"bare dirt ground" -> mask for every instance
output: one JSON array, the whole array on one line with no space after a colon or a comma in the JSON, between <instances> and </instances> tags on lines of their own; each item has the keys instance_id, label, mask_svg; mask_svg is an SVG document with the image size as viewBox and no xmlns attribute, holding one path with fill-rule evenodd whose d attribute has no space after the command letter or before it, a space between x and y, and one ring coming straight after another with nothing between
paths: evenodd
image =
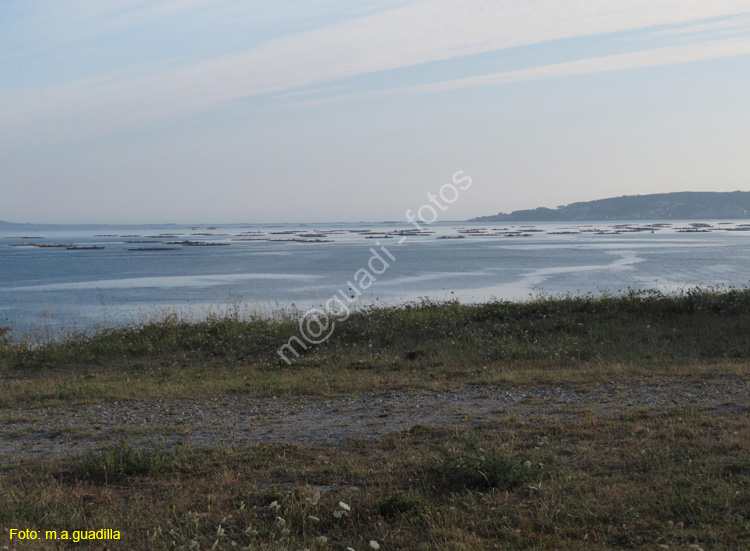
<instances>
[{"instance_id":1,"label":"bare dirt ground","mask_svg":"<svg viewBox=\"0 0 750 551\"><path fill-rule=\"evenodd\" d=\"M111 402L89 405L34 408L13 408L0 410L0 456L7 461L75 453L103 446L124 437L138 443L163 441L170 445L205 446L223 444L248 444L270 442L341 444L349 438L373 438L419 425L436 427L456 426L513 418L571 423L588 415L615 418L627 415L655 415L673 411L747 413L750 405L750 381L736 377L722 377L708 380L682 380L663 378L641 383L594 383L585 385L514 388L472 387L449 391L399 391L375 392L322 399L305 398L263 399L239 395L210 399L181 399Z\"/></svg>"}]
</instances>

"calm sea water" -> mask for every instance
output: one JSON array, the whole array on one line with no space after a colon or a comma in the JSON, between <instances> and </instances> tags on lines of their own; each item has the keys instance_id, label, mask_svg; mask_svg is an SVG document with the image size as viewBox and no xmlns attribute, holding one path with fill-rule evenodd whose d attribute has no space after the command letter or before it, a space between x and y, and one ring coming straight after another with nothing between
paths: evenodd
<instances>
[{"instance_id":1,"label":"calm sea water","mask_svg":"<svg viewBox=\"0 0 750 551\"><path fill-rule=\"evenodd\" d=\"M421 235L398 235L411 227L404 223L364 224L271 225L114 227L88 229L72 226L59 230L32 229L0 233L0 324L12 326L15 335L44 332L54 333L136 323L170 311L194 318L239 305L243 310L269 314L281 309L303 309L322 303L340 290L348 292L358 270L368 267L373 247L389 265L361 295L361 304L397 304L425 298L474 302L495 298L520 299L539 294L618 292L627 288L673 290L698 286L745 286L750 280L750 234L740 222L712 221L708 232L697 233L678 230L692 227L684 223L644 228L646 223L576 223L543 223L533 227L492 223L437 223L425 228L432 233ZM40 247L31 244L55 244L104 247L95 250ZM222 246L184 245L183 241L227 244ZM177 250L147 251L127 250L158 247ZM385 247L395 260L391 260L379 247ZM377 260L373 265L380 272L384 266Z\"/></svg>"}]
</instances>

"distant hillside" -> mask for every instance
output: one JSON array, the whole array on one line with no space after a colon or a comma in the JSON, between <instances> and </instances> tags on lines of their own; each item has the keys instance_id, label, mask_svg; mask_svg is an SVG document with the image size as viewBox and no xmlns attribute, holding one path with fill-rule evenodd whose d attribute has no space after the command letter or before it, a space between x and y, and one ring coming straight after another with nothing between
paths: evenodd
<instances>
[{"instance_id":1,"label":"distant hillside","mask_svg":"<svg viewBox=\"0 0 750 551\"><path fill-rule=\"evenodd\" d=\"M175 225L170 223L158 224L51 224L23 223L7 222L0 219L0 230L7 231L25 231L63 230L72 228L79 229L119 228L129 228L133 229L140 228L147 228L170 227Z\"/></svg>"},{"instance_id":2,"label":"distant hillside","mask_svg":"<svg viewBox=\"0 0 750 551\"><path fill-rule=\"evenodd\" d=\"M50 229L64 228L64 225L52 224L42 224L24 223L8 222L0 219L0 229L5 230L28 230L33 231L37 230Z\"/></svg>"},{"instance_id":3,"label":"distant hillside","mask_svg":"<svg viewBox=\"0 0 750 551\"><path fill-rule=\"evenodd\" d=\"M17 230L30 229L38 227L31 224L27 224L8 222L0 220L0 230L13 231Z\"/></svg>"},{"instance_id":4,"label":"distant hillside","mask_svg":"<svg viewBox=\"0 0 750 551\"><path fill-rule=\"evenodd\" d=\"M475 218L470 221L487 222L559 221L628 220L663 220L676 219L680 220L703 219L741 219L750 218L750 191L736 191L732 192L680 192L657 194L626 196L570 204L552 209L542 207L534 209L515 211L509 214L501 213L494 215Z\"/></svg>"}]
</instances>

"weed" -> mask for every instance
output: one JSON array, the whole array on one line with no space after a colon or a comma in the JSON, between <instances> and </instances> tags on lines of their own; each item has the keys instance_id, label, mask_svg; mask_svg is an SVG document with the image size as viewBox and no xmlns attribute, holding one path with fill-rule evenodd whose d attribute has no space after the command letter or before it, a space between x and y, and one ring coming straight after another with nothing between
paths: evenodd
<instances>
[{"instance_id":1,"label":"weed","mask_svg":"<svg viewBox=\"0 0 750 551\"><path fill-rule=\"evenodd\" d=\"M173 465L178 458L179 454L176 450L169 450L163 445L156 449L137 448L128 440L124 438L113 445L109 445L99 450L89 450L73 460L71 469L76 477L97 482L109 483L133 475L148 475L162 471Z\"/></svg>"}]
</instances>

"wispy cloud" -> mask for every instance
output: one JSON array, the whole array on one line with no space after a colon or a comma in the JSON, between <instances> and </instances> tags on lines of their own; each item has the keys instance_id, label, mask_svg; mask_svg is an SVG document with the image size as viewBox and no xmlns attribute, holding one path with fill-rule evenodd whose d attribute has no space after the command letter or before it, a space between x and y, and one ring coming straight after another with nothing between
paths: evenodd
<instances>
[{"instance_id":1,"label":"wispy cloud","mask_svg":"<svg viewBox=\"0 0 750 551\"><path fill-rule=\"evenodd\" d=\"M557 78L563 77L677 64L710 60L722 58L750 55L750 36L720 40L608 56L506 72L401 89L399 93L422 93L443 90L492 85L523 81Z\"/></svg>"},{"instance_id":2,"label":"wispy cloud","mask_svg":"<svg viewBox=\"0 0 750 551\"><path fill-rule=\"evenodd\" d=\"M663 25L692 24L699 21L742 13L749 9L745 0L621 0L604 3L592 0L531 0L523 3L480 0L426 0L291 36L274 39L246 51L204 60L156 74L125 77L122 73L15 93L0 93L0 143L73 140L141 126L153 121L196 113L226 101L272 92L280 92L352 76L395 69L559 39L596 35ZM658 57L647 51L458 80L410 88L409 92L485 85L494 83L647 66L747 54L747 38L741 38L658 50ZM115 12L92 0L77 0L77 15L103 19L111 24L159 16L203 4L208 0L176 0L153 3L130 0L117 0Z\"/></svg>"},{"instance_id":3,"label":"wispy cloud","mask_svg":"<svg viewBox=\"0 0 750 551\"><path fill-rule=\"evenodd\" d=\"M343 102L360 102L406 95L415 95L468 88L491 86L528 81L552 79L566 77L687 63L750 55L750 36L740 38L710 41L693 44L646 50L623 54L604 56L564 63L545 65L522 70L500 72L481 76L442 81L423 85L399 87L367 92L349 93L342 91L338 96L297 101L275 106L271 109L280 110L305 108Z\"/></svg>"},{"instance_id":4,"label":"wispy cloud","mask_svg":"<svg viewBox=\"0 0 750 551\"><path fill-rule=\"evenodd\" d=\"M651 36L657 37L661 36L670 37L682 37L700 35L705 36L707 35L745 33L750 33L750 15L740 15L727 19L723 19L719 21L713 21L681 26L652 32Z\"/></svg>"}]
</instances>

